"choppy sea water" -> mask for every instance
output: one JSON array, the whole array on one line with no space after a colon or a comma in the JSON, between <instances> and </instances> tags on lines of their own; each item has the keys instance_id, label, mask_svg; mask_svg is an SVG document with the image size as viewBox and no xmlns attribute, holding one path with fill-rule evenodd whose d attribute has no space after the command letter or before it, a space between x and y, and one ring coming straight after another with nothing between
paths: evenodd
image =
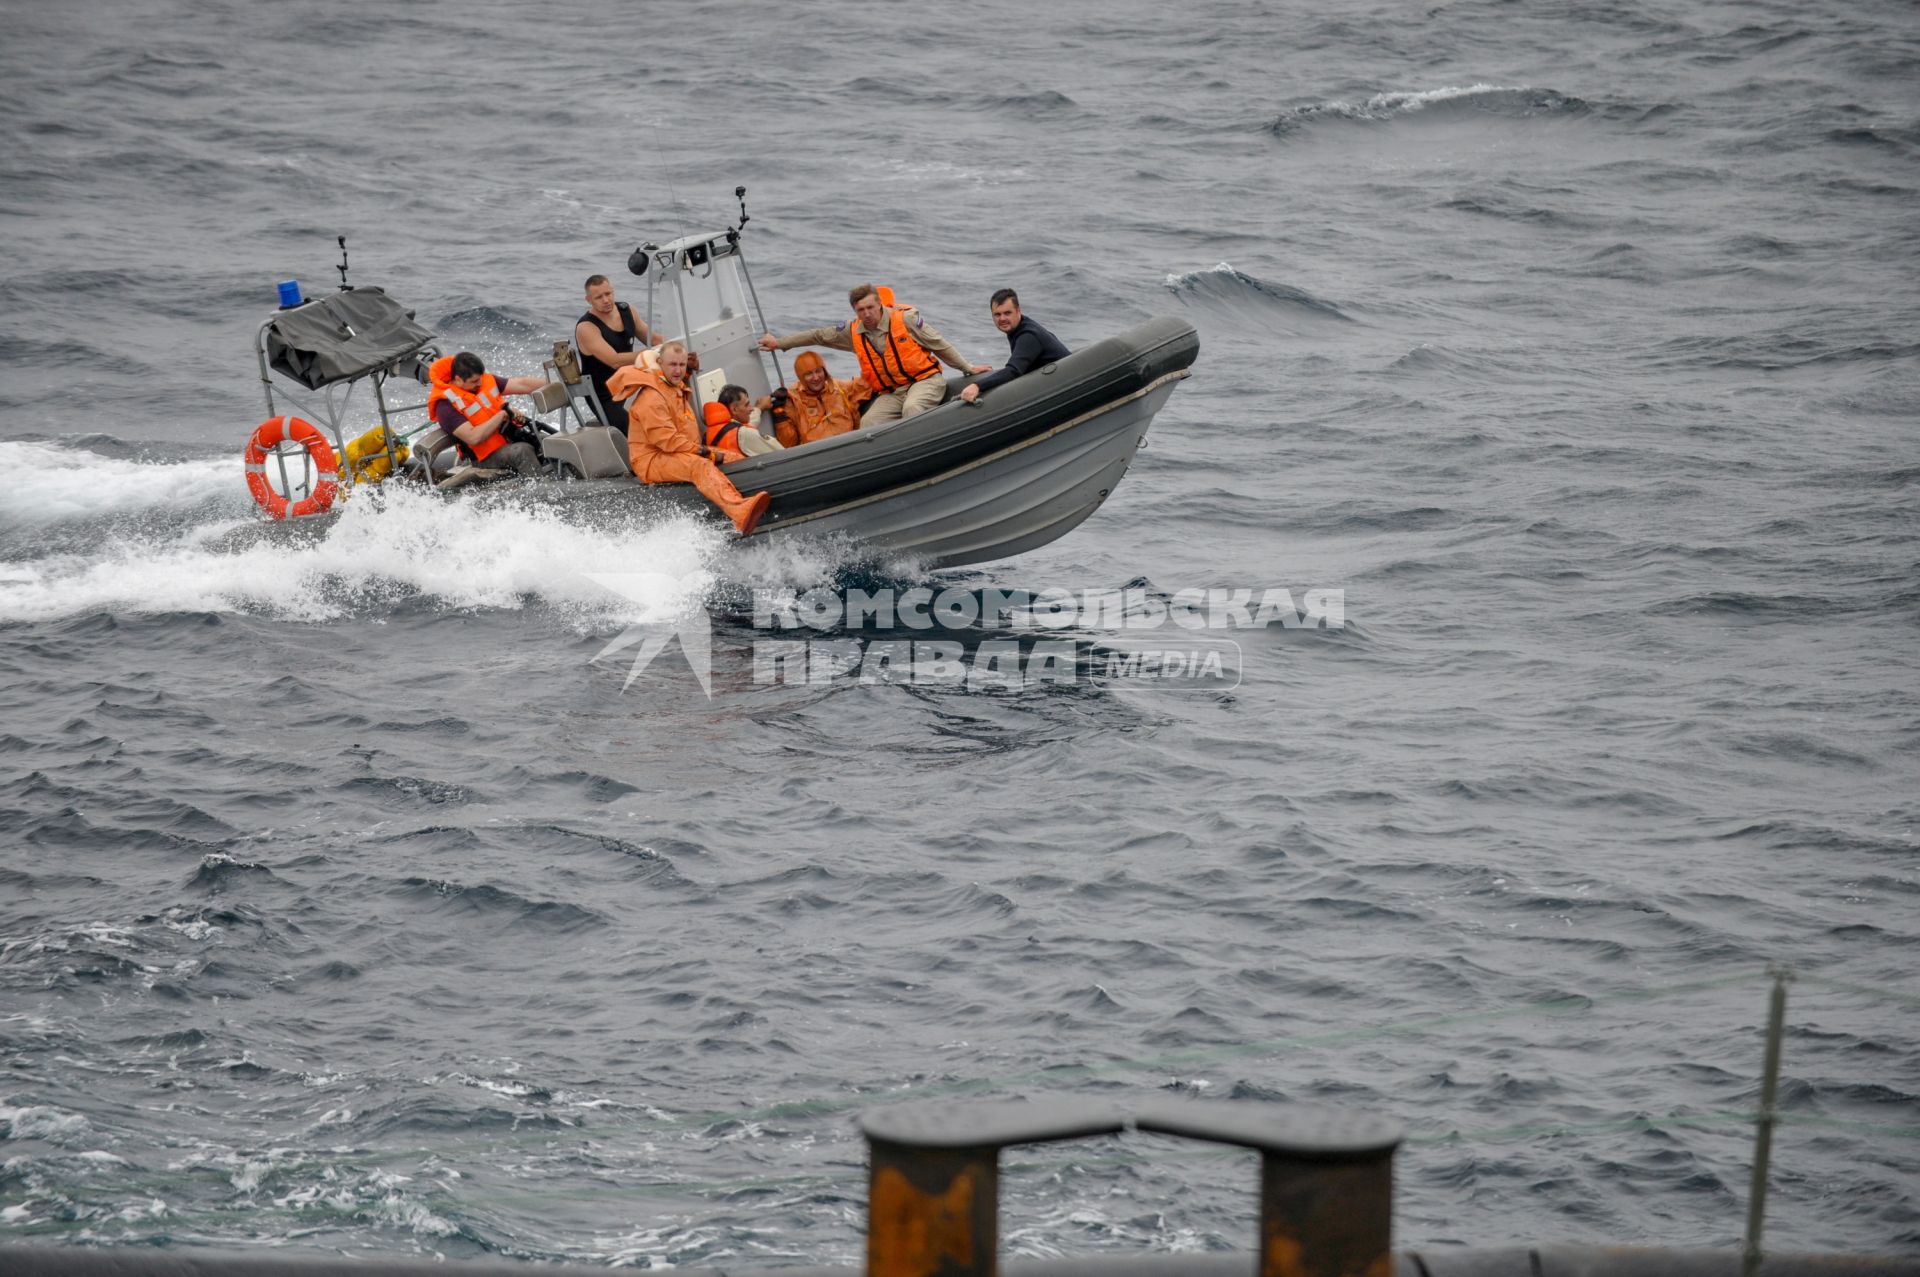
<instances>
[{"instance_id":1,"label":"choppy sea water","mask_svg":"<svg viewBox=\"0 0 1920 1277\"><path fill-rule=\"evenodd\" d=\"M486 1254L636 1265L853 1261L862 1247L861 1109L913 1097L1089 1095L1129 1105L1183 1095L1355 1106L1403 1120L1396 1242L1732 1244L1742 1230L1770 962L1793 967L1769 1244L1920 1254L1920 1023L1915 1014L1920 452L1920 39L1911 5L1626 2L1606 5L968 7L949 11L698 5L627 14L535 3L408 8L144 4L13 7L0 64L0 1050L0 1243ZM940 573L813 552L750 554L685 521L562 520L537 499L363 502L309 535L260 535L240 477L239 446L262 413L248 345L284 277L322 291L346 232L356 282L383 284L497 369L529 369L578 312L579 279L619 268L635 243L729 220L747 183L755 281L781 329L837 319L850 281L890 281L972 356L999 361L985 295L1003 284L1074 345L1168 312L1199 327L1203 353L1113 499L1066 539L1008 562ZM843 588L1343 590L1343 628L1243 630L1240 686L1206 695L1049 683L1014 690L756 683L746 591ZM1252 1161L1135 1136L1011 1159L1004 1244L1023 1256L1250 1248ZM633 678L619 635L702 602L612 593L593 576L695 577L714 616L712 699L671 653Z\"/></svg>"}]
</instances>

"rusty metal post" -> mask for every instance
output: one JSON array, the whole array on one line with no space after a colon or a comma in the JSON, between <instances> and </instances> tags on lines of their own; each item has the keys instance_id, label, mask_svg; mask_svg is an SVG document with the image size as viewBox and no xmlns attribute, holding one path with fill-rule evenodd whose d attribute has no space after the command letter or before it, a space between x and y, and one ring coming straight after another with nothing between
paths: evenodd
<instances>
[{"instance_id":1,"label":"rusty metal post","mask_svg":"<svg viewBox=\"0 0 1920 1277\"><path fill-rule=\"evenodd\" d=\"M899 1104L868 1113L860 1119L870 1150L869 1215L866 1271L869 1277L997 1277L999 1152L1002 1147L1119 1132L1126 1123L1118 1111L1085 1101L1051 1100L1044 1103L932 1101Z\"/></svg>"},{"instance_id":2,"label":"rusty metal post","mask_svg":"<svg viewBox=\"0 0 1920 1277\"><path fill-rule=\"evenodd\" d=\"M1258 1277L1389 1277L1391 1269L1392 1157L1402 1138L1401 1125L1387 1118L1322 1109L1225 1101L1159 1105L1135 1117L1136 1128L1256 1149L1261 1157Z\"/></svg>"}]
</instances>

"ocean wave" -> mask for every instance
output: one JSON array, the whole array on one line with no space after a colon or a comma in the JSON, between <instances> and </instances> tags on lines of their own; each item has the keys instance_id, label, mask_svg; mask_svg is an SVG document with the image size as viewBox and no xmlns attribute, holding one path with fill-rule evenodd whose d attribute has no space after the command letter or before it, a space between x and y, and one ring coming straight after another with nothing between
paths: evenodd
<instances>
[{"instance_id":1,"label":"ocean wave","mask_svg":"<svg viewBox=\"0 0 1920 1277\"><path fill-rule=\"evenodd\" d=\"M1544 116L1581 116L1594 110L1586 101L1551 90L1522 86L1500 86L1482 82L1467 86L1417 91L1392 91L1377 93L1360 102L1332 99L1290 107L1265 126L1268 133L1281 138L1309 125L1323 121L1380 122L1436 110L1443 112L1469 110L1513 118Z\"/></svg>"},{"instance_id":2,"label":"ocean wave","mask_svg":"<svg viewBox=\"0 0 1920 1277\"><path fill-rule=\"evenodd\" d=\"M217 852L204 856L191 878L190 885L212 891L222 890L250 880L275 878L272 869L261 863L239 859L229 854Z\"/></svg>"},{"instance_id":3,"label":"ocean wave","mask_svg":"<svg viewBox=\"0 0 1920 1277\"><path fill-rule=\"evenodd\" d=\"M1348 314L1335 304L1298 288L1266 281L1242 272L1223 260L1209 269L1165 276L1165 287L1185 303L1228 307L1269 317L1299 317L1338 322L1354 322Z\"/></svg>"},{"instance_id":4,"label":"ocean wave","mask_svg":"<svg viewBox=\"0 0 1920 1277\"><path fill-rule=\"evenodd\" d=\"M1476 215L1543 226L1578 228L1598 228L1612 225L1606 219L1542 206L1532 201L1531 192L1500 187L1475 187L1441 203L1440 208Z\"/></svg>"},{"instance_id":5,"label":"ocean wave","mask_svg":"<svg viewBox=\"0 0 1920 1277\"><path fill-rule=\"evenodd\" d=\"M1039 115L1056 115L1079 111L1079 105L1073 98L1056 90L959 96L926 87L927 82L862 76L847 84L845 92L856 97L877 96L896 103L903 102L919 107L948 111L1011 112L1024 119Z\"/></svg>"},{"instance_id":6,"label":"ocean wave","mask_svg":"<svg viewBox=\"0 0 1920 1277\"><path fill-rule=\"evenodd\" d=\"M518 311L482 305L458 309L445 314L434 325L435 330L446 337L484 338L501 348L521 349L538 345L545 335L549 325ZM493 352L482 350L483 357ZM458 348L443 345L443 349Z\"/></svg>"},{"instance_id":7,"label":"ocean wave","mask_svg":"<svg viewBox=\"0 0 1920 1277\"><path fill-rule=\"evenodd\" d=\"M989 100L987 104L995 109L1013 110L1023 117L1034 115L1076 110L1079 105L1072 98L1060 92L1048 90L1031 93L1007 95Z\"/></svg>"},{"instance_id":8,"label":"ocean wave","mask_svg":"<svg viewBox=\"0 0 1920 1277\"><path fill-rule=\"evenodd\" d=\"M1423 343L1393 360L1387 367L1388 371L1421 373L1437 371L1461 370L1471 373L1480 373L1483 369L1482 361L1445 348Z\"/></svg>"},{"instance_id":9,"label":"ocean wave","mask_svg":"<svg viewBox=\"0 0 1920 1277\"><path fill-rule=\"evenodd\" d=\"M1645 610L1651 616L1691 616L1761 620L1831 617L1845 608L1834 599L1819 596L1794 594L1765 595L1742 591L1730 590L1705 592L1649 605Z\"/></svg>"},{"instance_id":10,"label":"ocean wave","mask_svg":"<svg viewBox=\"0 0 1920 1277\"><path fill-rule=\"evenodd\" d=\"M1825 135L1825 141L1836 145L1883 148L1902 153L1909 152L1920 146L1920 128L1862 126L1830 129Z\"/></svg>"},{"instance_id":11,"label":"ocean wave","mask_svg":"<svg viewBox=\"0 0 1920 1277\"><path fill-rule=\"evenodd\" d=\"M398 798L407 808L419 803L434 805L448 804L461 805L476 801L476 794L466 786L446 781L438 781L403 775L358 777L339 786L340 792L351 801L377 803L389 798Z\"/></svg>"},{"instance_id":12,"label":"ocean wave","mask_svg":"<svg viewBox=\"0 0 1920 1277\"><path fill-rule=\"evenodd\" d=\"M525 925L567 933L609 924L607 916L589 907L562 900L541 900L486 883L471 885L436 879L408 877L399 882L393 893L405 898L440 903L448 913L492 917L509 925Z\"/></svg>"},{"instance_id":13,"label":"ocean wave","mask_svg":"<svg viewBox=\"0 0 1920 1277\"><path fill-rule=\"evenodd\" d=\"M38 1140L58 1145L68 1138L88 1132L91 1124L83 1114L64 1110L51 1105L0 1105L0 1139L17 1140Z\"/></svg>"},{"instance_id":14,"label":"ocean wave","mask_svg":"<svg viewBox=\"0 0 1920 1277\"><path fill-rule=\"evenodd\" d=\"M1660 347L1659 361L1673 366L1777 372L1790 369L1863 364L1891 366L1920 357L1920 343L1888 341L1866 344L1824 345L1821 341L1788 332L1727 336L1694 336L1669 340Z\"/></svg>"},{"instance_id":15,"label":"ocean wave","mask_svg":"<svg viewBox=\"0 0 1920 1277\"><path fill-rule=\"evenodd\" d=\"M1818 181L1821 190L1844 196L1863 195L1892 198L1904 201L1914 199L1920 192L1913 187L1900 185L1874 179L1851 177L1840 177Z\"/></svg>"},{"instance_id":16,"label":"ocean wave","mask_svg":"<svg viewBox=\"0 0 1920 1277\"><path fill-rule=\"evenodd\" d=\"M1810 767L1835 767L1861 771L1879 770L1880 766L1873 758L1807 732L1781 731L1747 732L1730 738L1726 745L1732 752L1767 759L1783 760Z\"/></svg>"}]
</instances>

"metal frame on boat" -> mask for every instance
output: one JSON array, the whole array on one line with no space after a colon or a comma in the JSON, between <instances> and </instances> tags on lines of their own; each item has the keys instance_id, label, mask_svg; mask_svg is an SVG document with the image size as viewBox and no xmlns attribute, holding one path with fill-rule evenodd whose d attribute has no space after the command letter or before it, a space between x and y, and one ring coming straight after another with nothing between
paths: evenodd
<instances>
[{"instance_id":1,"label":"metal frame on boat","mask_svg":"<svg viewBox=\"0 0 1920 1277\"><path fill-rule=\"evenodd\" d=\"M301 409L301 415L329 434L337 457L347 456L347 417L354 393L363 380L371 386L388 474L398 469L404 436L394 430L393 417L398 413L425 409L425 402L396 406L387 403L385 384L398 374L424 386L427 366L438 355L433 335L378 287L359 288L347 283L346 237L341 236L340 291L310 300L298 300L296 284L282 285L284 305L257 328L253 344L269 423L282 416L275 389ZM297 492L313 493L318 481L315 452L291 439L284 438L265 449L280 480L279 495L290 500ZM304 469L297 483L287 465L296 458Z\"/></svg>"}]
</instances>

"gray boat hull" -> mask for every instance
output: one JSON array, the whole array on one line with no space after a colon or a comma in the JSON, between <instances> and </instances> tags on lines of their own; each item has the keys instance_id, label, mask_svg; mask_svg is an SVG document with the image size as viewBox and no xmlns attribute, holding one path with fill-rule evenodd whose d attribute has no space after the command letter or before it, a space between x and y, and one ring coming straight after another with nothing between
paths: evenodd
<instances>
[{"instance_id":1,"label":"gray boat hull","mask_svg":"<svg viewBox=\"0 0 1920 1277\"><path fill-rule=\"evenodd\" d=\"M1186 372L1171 373L1119 402L1088 413L939 475L782 522L766 530L765 540L816 539L855 544L879 555L910 558L929 567L953 566L1009 557L1051 542L1081 523L1107 499L1124 475L1153 418Z\"/></svg>"}]
</instances>

